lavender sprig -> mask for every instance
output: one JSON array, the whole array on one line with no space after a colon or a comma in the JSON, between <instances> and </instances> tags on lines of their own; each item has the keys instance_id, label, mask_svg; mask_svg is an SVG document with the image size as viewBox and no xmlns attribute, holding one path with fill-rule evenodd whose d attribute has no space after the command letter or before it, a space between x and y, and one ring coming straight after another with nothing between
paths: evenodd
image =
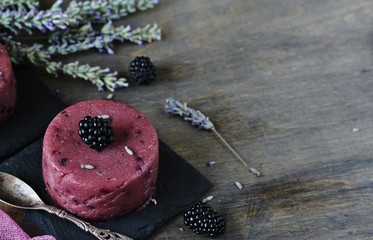
<instances>
[{"instance_id":1,"label":"lavender sprig","mask_svg":"<svg viewBox=\"0 0 373 240\"><path fill-rule=\"evenodd\" d=\"M62 71L62 72L75 78L78 77L91 82L97 86L100 91L104 90L106 88L113 92L121 87L128 87L127 79L123 78L117 78L117 72L110 72L110 69L108 68L103 69L97 66L92 68L89 64L80 65L79 62L75 62L66 64L62 64L61 62L48 62L46 68L49 73L57 74L58 71Z\"/></svg>"},{"instance_id":2,"label":"lavender sprig","mask_svg":"<svg viewBox=\"0 0 373 240\"><path fill-rule=\"evenodd\" d=\"M179 101L172 98L167 98L165 106L165 112L174 115L178 115L187 121L191 121L193 126L197 126L201 129L208 130L212 130L216 135L222 142L234 155L244 166L248 166L247 162L238 154L215 128L213 122L201 112L192 108L188 107L186 103L182 103ZM255 169L255 175L260 176L260 172ZM251 173L252 171L251 169L255 168L250 168Z\"/></svg>"},{"instance_id":3,"label":"lavender sprig","mask_svg":"<svg viewBox=\"0 0 373 240\"><path fill-rule=\"evenodd\" d=\"M100 0L82 1L78 1L72 0L69 4L66 11L69 15L78 15L82 17L86 21L91 21L97 23L104 23L110 20L116 20L126 16L130 13L136 12L136 10L144 11L152 7L159 2L155 0L105 0L107 1Z\"/></svg>"},{"instance_id":4,"label":"lavender sprig","mask_svg":"<svg viewBox=\"0 0 373 240\"><path fill-rule=\"evenodd\" d=\"M161 33L160 29L157 24L149 25L149 24L144 27L139 27L131 31L127 31L127 29L123 28L116 28L117 35L116 39L122 41L126 40L142 45L144 41L145 41L149 43L153 41L154 40L161 40Z\"/></svg>"},{"instance_id":5,"label":"lavender sprig","mask_svg":"<svg viewBox=\"0 0 373 240\"><path fill-rule=\"evenodd\" d=\"M0 9L4 10L5 9L13 9L11 10L23 8L26 9L35 9L39 7L39 2L36 0L1 0L0 5Z\"/></svg>"},{"instance_id":6,"label":"lavender sprig","mask_svg":"<svg viewBox=\"0 0 373 240\"><path fill-rule=\"evenodd\" d=\"M63 12L61 8L53 7L51 9L45 10L38 10L32 9L28 11L24 9L11 10L9 9L0 9L0 25L10 30L15 34L17 34L21 31L25 31L32 35L32 31L36 29L42 32L53 31L57 29L65 30L69 27L75 27L79 24L80 20L80 16L75 16L73 17Z\"/></svg>"},{"instance_id":7,"label":"lavender sprig","mask_svg":"<svg viewBox=\"0 0 373 240\"><path fill-rule=\"evenodd\" d=\"M84 23L89 22L104 23L110 20L115 20L125 16L129 13L139 10L143 11L147 9L152 8L157 1L151 0L109 0L105 1L101 0L83 1L71 1L65 11L61 8L62 0L57 0L49 10L36 10L30 2L29 4L30 10L21 7L15 8L9 8L13 2L6 3L2 3L3 8L0 7L0 24L6 28L10 29L13 33L18 34L19 30L25 31L31 34L34 29L40 30L41 32L52 31L59 29L65 30L69 27L76 27ZM23 6L20 2L19 6Z\"/></svg>"},{"instance_id":8,"label":"lavender sprig","mask_svg":"<svg viewBox=\"0 0 373 240\"><path fill-rule=\"evenodd\" d=\"M17 63L30 62L36 65L40 65L45 67L47 72L57 76L60 71L75 78L78 77L91 82L98 87L99 90L104 90L105 88L111 91L114 91L121 87L129 87L126 78L117 78L117 72L112 72L107 68L103 69L99 67L91 67L89 64L81 65L77 62L69 63L65 64L61 62L56 62L51 60L52 56L47 50L44 50L43 45L35 43L31 46L25 46L21 43L15 41L10 38L5 38L3 35L3 39L6 39L6 47L13 62Z\"/></svg>"},{"instance_id":9,"label":"lavender sprig","mask_svg":"<svg viewBox=\"0 0 373 240\"><path fill-rule=\"evenodd\" d=\"M58 53L64 55L71 53L94 48L98 49L101 52L105 51L110 54L114 54L113 45L114 41L120 41L122 42L126 40L132 42L142 45L144 41L150 42L161 39L161 34L160 29L156 23L152 26L148 25L131 30L131 26L122 26L114 27L110 21L103 26L100 32L94 30L91 24L84 25L78 30L65 31L64 33L57 32L52 34L49 41L51 45L48 49L51 54Z\"/></svg>"},{"instance_id":10,"label":"lavender sprig","mask_svg":"<svg viewBox=\"0 0 373 240\"><path fill-rule=\"evenodd\" d=\"M25 45L20 42L13 40L12 36L9 36L5 34L0 34L0 37L5 45L6 48L8 52L12 62L16 64L28 62L30 62L35 65L41 65L45 64L49 62L51 58L51 56L48 52L43 49L44 45L37 43L35 43L30 46Z\"/></svg>"},{"instance_id":11,"label":"lavender sprig","mask_svg":"<svg viewBox=\"0 0 373 240\"><path fill-rule=\"evenodd\" d=\"M193 126L197 126L201 129L208 130L212 130L210 129L214 128L214 124L202 113L198 110L194 110L193 108L188 107L186 103L182 103L179 101L172 98L168 98L166 101L165 108L165 112L174 115L178 115L187 121L191 121Z\"/></svg>"}]
</instances>

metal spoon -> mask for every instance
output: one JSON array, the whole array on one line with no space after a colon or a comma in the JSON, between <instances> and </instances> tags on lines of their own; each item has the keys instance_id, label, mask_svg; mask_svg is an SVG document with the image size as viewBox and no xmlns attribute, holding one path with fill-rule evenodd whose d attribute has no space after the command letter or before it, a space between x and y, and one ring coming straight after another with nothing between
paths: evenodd
<instances>
[{"instance_id":1,"label":"metal spoon","mask_svg":"<svg viewBox=\"0 0 373 240\"><path fill-rule=\"evenodd\" d=\"M85 231L88 231L99 239L108 240L133 240L128 237L118 233L112 232L108 230L97 228L88 223L77 218L73 216L65 211L49 205L45 204L31 187L21 180L14 176L0 171L0 202L17 208L26 209L44 210L50 213L52 213L62 218L69 220Z\"/></svg>"}]
</instances>

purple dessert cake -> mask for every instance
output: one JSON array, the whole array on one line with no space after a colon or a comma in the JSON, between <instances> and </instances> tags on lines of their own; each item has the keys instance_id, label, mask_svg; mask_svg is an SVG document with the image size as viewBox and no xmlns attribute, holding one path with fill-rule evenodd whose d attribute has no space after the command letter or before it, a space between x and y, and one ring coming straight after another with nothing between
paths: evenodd
<instances>
[{"instance_id":1,"label":"purple dessert cake","mask_svg":"<svg viewBox=\"0 0 373 240\"><path fill-rule=\"evenodd\" d=\"M158 173L159 147L157 134L151 122L138 110L126 104L111 100L90 100L75 104L61 111L52 121L47 128L43 141L42 168L43 176L47 191L56 204L66 210L81 217L92 220L101 220L117 218L141 208L146 205L154 195Z\"/></svg>"},{"instance_id":2,"label":"purple dessert cake","mask_svg":"<svg viewBox=\"0 0 373 240\"><path fill-rule=\"evenodd\" d=\"M4 46L0 44L0 124L7 120L14 111L15 104L16 100L16 79L15 79L11 61L6 50Z\"/></svg>"}]
</instances>

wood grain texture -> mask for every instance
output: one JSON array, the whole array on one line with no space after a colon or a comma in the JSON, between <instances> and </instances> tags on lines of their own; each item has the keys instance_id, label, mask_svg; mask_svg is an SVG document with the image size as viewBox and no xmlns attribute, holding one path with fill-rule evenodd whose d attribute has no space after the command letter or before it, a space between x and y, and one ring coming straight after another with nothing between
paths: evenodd
<instances>
[{"instance_id":1,"label":"wood grain texture","mask_svg":"<svg viewBox=\"0 0 373 240\"><path fill-rule=\"evenodd\" d=\"M140 55L150 56L158 70L158 80L148 86L139 86L130 81L130 87L115 92L114 98L128 103L140 109L154 123L160 138L213 182L215 186L210 194L216 197L209 203L228 219L228 230L220 239L373 239L373 110L373 2L369 0L313 0L258 0L232 1L163 0L152 10L128 16L121 22L137 26L158 22L164 32L162 41L139 46L128 43L118 44L115 55L109 56L90 51L82 54L77 54L63 59L108 67L128 77L127 66L134 57ZM238 162L212 133L198 130L177 118L163 113L164 100L170 96L188 102L189 106L199 109L209 116L219 131L251 165L263 172L263 177L257 178ZM109 92L98 92L94 86L87 82L62 76L56 79L40 70L40 76L50 89L60 89L60 98L68 104L88 99L106 97ZM181 215L171 220L167 225L157 231L151 239L206 239L197 236L184 226ZM240 190L233 184L238 180L244 187ZM211 167L205 165L209 160L218 163Z\"/></svg>"}]
</instances>

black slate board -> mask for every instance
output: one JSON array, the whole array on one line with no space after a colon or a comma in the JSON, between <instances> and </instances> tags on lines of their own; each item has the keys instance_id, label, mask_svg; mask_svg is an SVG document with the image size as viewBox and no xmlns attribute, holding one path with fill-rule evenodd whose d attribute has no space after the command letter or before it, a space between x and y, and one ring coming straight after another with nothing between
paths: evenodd
<instances>
[{"instance_id":1,"label":"black slate board","mask_svg":"<svg viewBox=\"0 0 373 240\"><path fill-rule=\"evenodd\" d=\"M136 239L144 239L170 219L185 209L192 203L202 198L203 196L212 186L210 182L164 143L160 140L160 157L159 176L157 184L156 205L151 203L144 209L117 220L105 222L90 222L95 226L124 234ZM51 203L44 186L41 169L41 158L42 140L40 139L10 158L0 165L0 171L6 172L15 175L30 185L46 203ZM82 231L72 224L53 215L44 212L25 210L26 218L40 227L40 232L53 235L60 239L79 239L81 240L96 239L89 234Z\"/></svg>"},{"instance_id":2,"label":"black slate board","mask_svg":"<svg viewBox=\"0 0 373 240\"><path fill-rule=\"evenodd\" d=\"M17 81L17 99L15 113L10 119L0 126L0 162L7 158L13 153L40 137L41 137L49 123L58 112L64 107L57 97L51 93L47 87L38 79L37 79L31 68L24 66L16 66L14 70Z\"/></svg>"},{"instance_id":3,"label":"black slate board","mask_svg":"<svg viewBox=\"0 0 373 240\"><path fill-rule=\"evenodd\" d=\"M30 185L46 203L51 204L51 201L45 189L42 177L41 161L42 147L42 136L51 119L65 107L35 76L29 68L21 67L16 69L19 92L17 112L7 124L0 127L0 163L0 171L6 172L15 175ZM141 211L130 214L120 219L106 222L90 222L95 226L124 234L136 239L143 239L147 237L173 217L181 212L190 205L199 200L212 188L212 184L201 174L165 144L160 140L160 162L156 196L157 206L151 203ZM40 211L24 210L26 220L35 223L39 228L34 232L53 235L59 240L77 239L81 240L96 239L91 235L81 230L72 223L45 212Z\"/></svg>"}]
</instances>

